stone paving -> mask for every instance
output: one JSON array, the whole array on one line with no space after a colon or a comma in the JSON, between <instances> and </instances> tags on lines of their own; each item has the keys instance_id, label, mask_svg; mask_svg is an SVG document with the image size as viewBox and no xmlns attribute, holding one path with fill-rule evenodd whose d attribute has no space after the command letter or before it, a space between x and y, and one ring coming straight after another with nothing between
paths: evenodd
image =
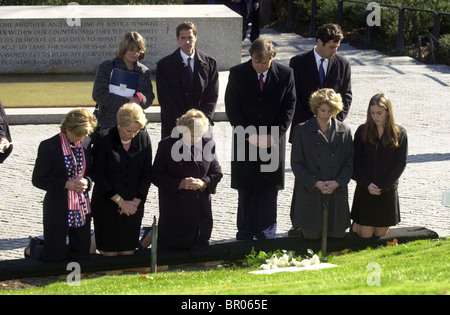
<instances>
[{"instance_id":1,"label":"stone paving","mask_svg":"<svg viewBox=\"0 0 450 315\"><path fill-rule=\"evenodd\" d=\"M397 123L407 128L409 142L409 155L407 167L401 178L399 187L401 220L400 226L422 226L435 231L442 237L450 234L450 210L441 204L442 192L450 189L450 112L449 108L450 84L450 67L443 65L424 65L408 57L395 57L387 56L373 50L361 50L342 44L338 52L349 58L352 66L353 103L346 122L354 132L359 125L365 122L368 101L375 93L384 92L391 96ZM0 260L23 258L23 249L27 244L29 235L37 236L42 235L42 203L44 192L32 186L31 176L39 143L60 131L57 122L48 124L11 125L14 147L13 153L0 168ZM230 187L231 129L227 121L218 121L213 129L224 176L218 187L218 193L213 196L213 208L214 224L212 242L234 239L236 231L237 192ZM277 49L276 61L287 64L292 56L311 49L314 45L314 39L306 39L294 34L280 34L270 29L263 30L262 34L273 41ZM278 212L278 235L285 235L290 226L289 214L294 177L287 158L286 171L286 189L279 193ZM158 216L158 199L156 186L152 186L149 193L143 225L150 225L154 216ZM147 126L155 152L160 136L160 123L152 122ZM218 112L224 113L223 96L226 85L227 74L222 73ZM248 50L250 43L247 38L243 43L241 60L246 61L249 57ZM49 110L30 109L27 114L37 116L47 114ZM352 180L350 184L350 205L355 184ZM6 109L7 115L17 113L12 109ZM66 112L70 109L52 109L53 112L60 111ZM290 157L290 145L287 145L287 157Z\"/></svg>"}]
</instances>

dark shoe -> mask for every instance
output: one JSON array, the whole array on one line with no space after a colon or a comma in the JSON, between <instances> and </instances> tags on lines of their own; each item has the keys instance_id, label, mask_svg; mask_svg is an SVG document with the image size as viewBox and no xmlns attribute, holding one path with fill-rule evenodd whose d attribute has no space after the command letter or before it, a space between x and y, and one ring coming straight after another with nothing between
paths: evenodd
<instances>
[{"instance_id":1,"label":"dark shoe","mask_svg":"<svg viewBox=\"0 0 450 315\"><path fill-rule=\"evenodd\" d=\"M143 230L144 232L139 242L139 243L143 243L142 242L146 237L152 230L152 229L151 225L150 227L144 227Z\"/></svg>"},{"instance_id":2,"label":"dark shoe","mask_svg":"<svg viewBox=\"0 0 450 315\"><path fill-rule=\"evenodd\" d=\"M31 254L31 248L35 246L36 245L43 245L43 240L36 237L33 237L29 236L29 242L28 246L24 249L24 257L26 258L30 258L31 256L27 254L27 252L29 249Z\"/></svg>"},{"instance_id":3,"label":"dark shoe","mask_svg":"<svg viewBox=\"0 0 450 315\"><path fill-rule=\"evenodd\" d=\"M291 237L300 237L301 235L301 228L299 227L292 226L290 230L288 232L288 236Z\"/></svg>"}]
</instances>

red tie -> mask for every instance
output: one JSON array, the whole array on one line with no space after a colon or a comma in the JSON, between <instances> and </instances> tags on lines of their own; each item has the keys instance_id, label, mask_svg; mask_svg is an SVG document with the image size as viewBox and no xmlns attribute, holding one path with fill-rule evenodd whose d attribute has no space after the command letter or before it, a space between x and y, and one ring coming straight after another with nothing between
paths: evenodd
<instances>
[{"instance_id":1,"label":"red tie","mask_svg":"<svg viewBox=\"0 0 450 315\"><path fill-rule=\"evenodd\" d=\"M264 82L263 77L264 79L264 74L260 74L260 77L259 82L261 91L263 90L264 86Z\"/></svg>"}]
</instances>

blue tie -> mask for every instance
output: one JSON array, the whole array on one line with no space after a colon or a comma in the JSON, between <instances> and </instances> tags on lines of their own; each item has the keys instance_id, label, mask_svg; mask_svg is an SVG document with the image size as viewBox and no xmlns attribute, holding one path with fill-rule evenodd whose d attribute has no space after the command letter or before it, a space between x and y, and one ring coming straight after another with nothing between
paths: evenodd
<instances>
[{"instance_id":1,"label":"blue tie","mask_svg":"<svg viewBox=\"0 0 450 315\"><path fill-rule=\"evenodd\" d=\"M321 58L321 62L319 68L319 75L320 79L321 87L323 87L325 78L325 72L323 66L323 64L324 58Z\"/></svg>"}]
</instances>

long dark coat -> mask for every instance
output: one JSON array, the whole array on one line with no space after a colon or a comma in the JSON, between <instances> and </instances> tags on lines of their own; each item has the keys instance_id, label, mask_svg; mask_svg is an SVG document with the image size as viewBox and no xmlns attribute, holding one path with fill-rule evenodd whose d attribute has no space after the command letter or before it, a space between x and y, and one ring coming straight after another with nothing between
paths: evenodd
<instances>
[{"instance_id":1,"label":"long dark coat","mask_svg":"<svg viewBox=\"0 0 450 315\"><path fill-rule=\"evenodd\" d=\"M310 108L309 99L312 93L321 88L332 88L337 93L341 94L344 105L343 111L338 114L337 119L343 122L350 109L352 100L351 79L351 68L348 59L338 54L335 55L329 62L326 76L324 86L321 87L319 75L315 58L314 51L310 51L291 58L289 66L294 69L294 73L296 88L297 101L294 118L293 117L292 126L295 126L300 123L305 122L309 119L314 116ZM291 128L290 142L291 141L294 128Z\"/></svg>"},{"instance_id":2,"label":"long dark coat","mask_svg":"<svg viewBox=\"0 0 450 315\"><path fill-rule=\"evenodd\" d=\"M290 125L293 116L296 98L293 72L290 68L273 61L267 75L263 91L260 90L257 74L250 60L230 69L229 79L225 95L226 112L230 123L234 128L233 147L233 153L231 165L231 187L238 189L250 189L256 191L270 191L284 189L285 171L285 160L286 132ZM253 159L254 155L251 154L250 146L255 147L243 139L238 139L236 134L241 128L254 134L255 127L257 134L271 134L271 127L276 128L279 134L279 139L267 153L272 157L269 161L265 162L266 158L258 154L257 159ZM274 171L261 171L261 165L269 165L273 162L277 163ZM245 160L241 159L238 155L242 153L245 149Z\"/></svg>"},{"instance_id":3,"label":"long dark coat","mask_svg":"<svg viewBox=\"0 0 450 315\"><path fill-rule=\"evenodd\" d=\"M348 200L348 184L352 176L353 168L353 143L350 128L336 119L332 118L333 130L329 143L319 130L315 116L305 123L299 124L294 128L291 156L291 165L295 178L295 190L293 204L293 225L309 230L322 230L323 218L322 198L321 193L315 186L317 181L335 180L339 183L340 187L336 189L332 196L334 216L329 218L329 225L332 231L343 231L350 225L350 218Z\"/></svg>"},{"instance_id":4,"label":"long dark coat","mask_svg":"<svg viewBox=\"0 0 450 315\"><path fill-rule=\"evenodd\" d=\"M11 135L9 130L9 126L6 119L6 115L2 104L0 100L0 138L5 138L10 142L12 142ZM13 149L13 148L12 144L4 153L0 153L0 163L3 163L6 158L10 155Z\"/></svg>"},{"instance_id":5,"label":"long dark coat","mask_svg":"<svg viewBox=\"0 0 450 315\"><path fill-rule=\"evenodd\" d=\"M163 58L157 63L156 76L158 100L161 108L161 117L162 139L170 135L172 130L176 125L176 119L180 117L188 111L193 108L200 110L212 121L215 112L219 91L219 74L216 60L205 53L197 49L195 51L193 79L193 90L189 89L188 79L186 75L186 67L180 54L179 48L171 54Z\"/></svg>"},{"instance_id":6,"label":"long dark coat","mask_svg":"<svg viewBox=\"0 0 450 315\"><path fill-rule=\"evenodd\" d=\"M172 155L172 147L176 148L178 152L191 152L189 148L179 139L168 137L160 141L154 162L153 182L159 189L159 208L160 212L158 233L158 248L198 249L208 244L211 234L213 223L211 204L211 194L215 194L217 185L223 176L215 151L215 144L213 140L204 138L202 143L203 153L202 158L181 160ZM204 191L178 190L182 179L188 177L199 178L207 183L207 187ZM207 155L210 151L212 155Z\"/></svg>"},{"instance_id":7,"label":"long dark coat","mask_svg":"<svg viewBox=\"0 0 450 315\"><path fill-rule=\"evenodd\" d=\"M32 175L32 182L35 187L46 191L43 204L43 224L67 225L68 219L68 195L65 187L68 177L59 134L50 138L41 142L39 146L36 160ZM91 159L90 138L86 136L83 142L83 146L85 154L86 164L85 178L91 183L90 175L91 169Z\"/></svg>"}]
</instances>

